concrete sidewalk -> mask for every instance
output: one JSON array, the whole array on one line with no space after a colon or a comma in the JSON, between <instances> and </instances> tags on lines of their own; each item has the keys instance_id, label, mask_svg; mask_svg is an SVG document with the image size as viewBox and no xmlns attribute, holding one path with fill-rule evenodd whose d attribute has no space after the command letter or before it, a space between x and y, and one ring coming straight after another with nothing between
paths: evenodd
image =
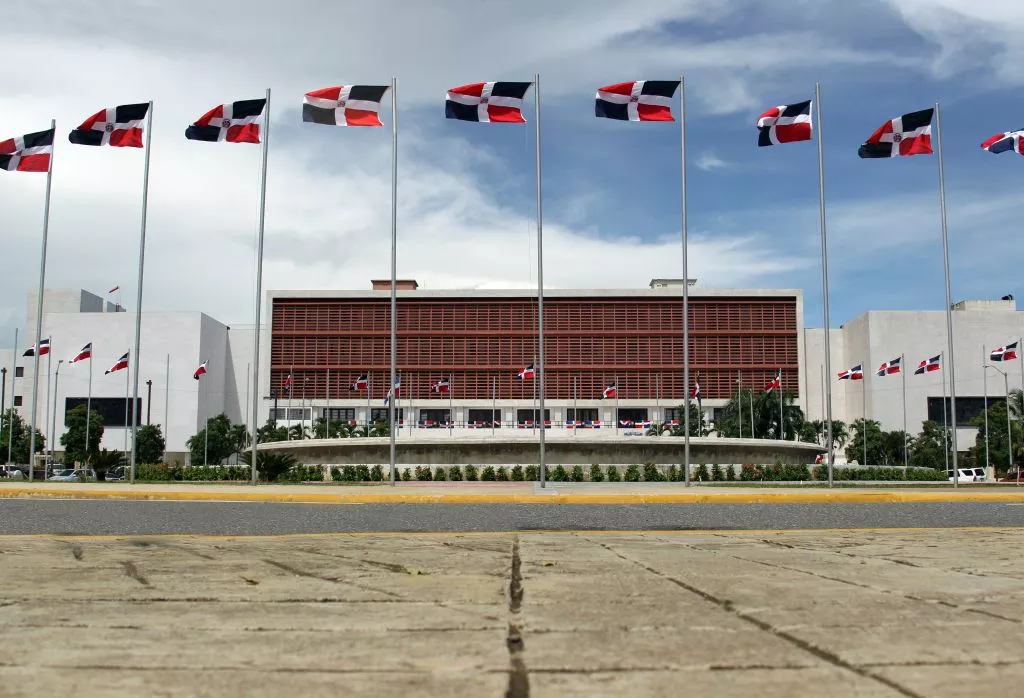
<instances>
[{"instance_id":1,"label":"concrete sidewalk","mask_svg":"<svg viewBox=\"0 0 1024 698\"><path fill-rule=\"evenodd\" d=\"M926 487L907 485L884 487L836 487L831 489L812 486L764 487L685 486L681 483L550 483L544 488L533 482L459 482L449 483L403 482L391 487L385 484L351 485L308 484L304 485L263 485L169 483L165 484L4 482L0 484L0 498L53 498L311 503L339 504L424 503L453 504L520 503L587 504L836 503L980 502L999 503L1024 503L1024 486L979 487L973 485Z\"/></svg>"}]
</instances>

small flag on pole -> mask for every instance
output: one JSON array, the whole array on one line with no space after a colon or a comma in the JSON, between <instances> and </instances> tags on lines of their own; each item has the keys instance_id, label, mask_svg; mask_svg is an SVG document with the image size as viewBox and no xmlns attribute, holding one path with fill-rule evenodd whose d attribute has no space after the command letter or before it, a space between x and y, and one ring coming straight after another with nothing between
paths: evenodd
<instances>
[{"instance_id":1,"label":"small flag on pole","mask_svg":"<svg viewBox=\"0 0 1024 698\"><path fill-rule=\"evenodd\" d=\"M531 379L535 379L535 369L533 364L529 364L529 365L522 369L517 375L517 379L522 380Z\"/></svg>"},{"instance_id":2,"label":"small flag on pole","mask_svg":"<svg viewBox=\"0 0 1024 698\"><path fill-rule=\"evenodd\" d=\"M108 295L112 294L118 291L120 287L119 286L115 286L108 291Z\"/></svg>"},{"instance_id":3,"label":"small flag on pole","mask_svg":"<svg viewBox=\"0 0 1024 698\"><path fill-rule=\"evenodd\" d=\"M617 397L617 384L614 383L604 389L602 394L601 399L608 399Z\"/></svg>"},{"instance_id":4,"label":"small flag on pole","mask_svg":"<svg viewBox=\"0 0 1024 698\"><path fill-rule=\"evenodd\" d=\"M368 374L362 374L356 378L355 382L350 385L350 390L356 391L360 391L367 390L369 386Z\"/></svg>"},{"instance_id":5,"label":"small flag on pole","mask_svg":"<svg viewBox=\"0 0 1024 698\"><path fill-rule=\"evenodd\" d=\"M941 355L937 355L925 360L921 361L918 367L915 371L915 375L925 374L923 373L937 371L941 369Z\"/></svg>"},{"instance_id":6,"label":"small flag on pole","mask_svg":"<svg viewBox=\"0 0 1024 698\"><path fill-rule=\"evenodd\" d=\"M522 111L522 104L526 92L532 84L531 82L479 82L460 86L449 89L446 96L445 113L446 118L466 121L504 123L526 123Z\"/></svg>"},{"instance_id":7,"label":"small flag on pole","mask_svg":"<svg viewBox=\"0 0 1024 698\"><path fill-rule=\"evenodd\" d=\"M812 140L812 121L811 112L812 102L808 100L797 104L776 106L766 111L758 118L757 126L759 133L758 146L763 147L793 142Z\"/></svg>"},{"instance_id":8,"label":"small flag on pole","mask_svg":"<svg viewBox=\"0 0 1024 698\"><path fill-rule=\"evenodd\" d=\"M860 158L883 158L929 154L933 152L931 144L931 124L934 112L934 107L920 111L906 114L886 122L875 131L859 149L858 154Z\"/></svg>"},{"instance_id":9,"label":"small flag on pole","mask_svg":"<svg viewBox=\"0 0 1024 698\"><path fill-rule=\"evenodd\" d=\"M143 148L143 124L149 108L149 103L116 106L101 110L87 119L77 128L69 133L70 143L92 146L132 147Z\"/></svg>"},{"instance_id":10,"label":"small flag on pole","mask_svg":"<svg viewBox=\"0 0 1024 698\"><path fill-rule=\"evenodd\" d=\"M862 365L858 365L850 369L839 373L837 378L840 380L863 380L864 376Z\"/></svg>"},{"instance_id":11,"label":"small flag on pole","mask_svg":"<svg viewBox=\"0 0 1024 698\"><path fill-rule=\"evenodd\" d=\"M204 376L207 372L207 365L208 361L203 361L199 366L194 373L193 378L198 381L203 374Z\"/></svg>"},{"instance_id":12,"label":"small flag on pole","mask_svg":"<svg viewBox=\"0 0 1024 698\"><path fill-rule=\"evenodd\" d=\"M92 343L90 342L85 345L74 357L70 359L69 363L74 363L92 358Z\"/></svg>"},{"instance_id":13,"label":"small flag on pole","mask_svg":"<svg viewBox=\"0 0 1024 698\"><path fill-rule=\"evenodd\" d=\"M778 374L771 380L765 384L764 389L766 393L770 393L776 390L781 389L781 369Z\"/></svg>"},{"instance_id":14,"label":"small flag on pole","mask_svg":"<svg viewBox=\"0 0 1024 698\"><path fill-rule=\"evenodd\" d=\"M124 353L109 369L105 371L105 375L124 369L128 368L129 362L129 352Z\"/></svg>"},{"instance_id":15,"label":"small flag on pole","mask_svg":"<svg viewBox=\"0 0 1024 698\"><path fill-rule=\"evenodd\" d=\"M880 378L888 375L899 374L901 371L901 365L902 357L898 357L882 363L876 373Z\"/></svg>"},{"instance_id":16,"label":"small flag on pole","mask_svg":"<svg viewBox=\"0 0 1024 698\"><path fill-rule=\"evenodd\" d=\"M319 89L306 93L303 101L302 116L304 122L328 125L379 127L383 126L379 116L380 103L389 86L344 85Z\"/></svg>"},{"instance_id":17,"label":"small flag on pole","mask_svg":"<svg viewBox=\"0 0 1024 698\"><path fill-rule=\"evenodd\" d=\"M618 120L674 122L672 111L673 97L680 84L678 80L670 81L639 80L614 84L598 88L595 103L595 117Z\"/></svg>"},{"instance_id":18,"label":"small flag on pole","mask_svg":"<svg viewBox=\"0 0 1024 698\"><path fill-rule=\"evenodd\" d=\"M697 400L698 404L701 402L701 391L699 383L699 380L695 379L695 383L694 387L691 391L691 399Z\"/></svg>"},{"instance_id":19,"label":"small flag on pole","mask_svg":"<svg viewBox=\"0 0 1024 698\"><path fill-rule=\"evenodd\" d=\"M1014 342L995 349L990 353L990 360L996 362L1009 361L1018 358L1017 347L1019 342Z\"/></svg>"},{"instance_id":20,"label":"small flag on pole","mask_svg":"<svg viewBox=\"0 0 1024 698\"><path fill-rule=\"evenodd\" d=\"M394 387L389 391L385 397L384 404L389 405L392 394L396 397L400 397L401 380L401 376L396 376Z\"/></svg>"},{"instance_id":21,"label":"small flag on pole","mask_svg":"<svg viewBox=\"0 0 1024 698\"><path fill-rule=\"evenodd\" d=\"M40 340L39 345L39 356L46 356L50 351L50 338ZM26 350L23 354L24 357L34 357L36 353L36 345L34 344Z\"/></svg>"},{"instance_id":22,"label":"small flag on pole","mask_svg":"<svg viewBox=\"0 0 1024 698\"><path fill-rule=\"evenodd\" d=\"M53 148L54 128L45 131L37 132L5 140L0 141L0 169L10 171L37 172L48 172Z\"/></svg>"},{"instance_id":23,"label":"small flag on pole","mask_svg":"<svg viewBox=\"0 0 1024 698\"><path fill-rule=\"evenodd\" d=\"M1014 131L1006 132L993 136L982 143L980 147L991 153L996 154L1012 151L1024 156L1024 146L1021 145L1024 140L1024 129Z\"/></svg>"},{"instance_id":24,"label":"small flag on pole","mask_svg":"<svg viewBox=\"0 0 1024 698\"><path fill-rule=\"evenodd\" d=\"M225 141L233 143L260 143L260 127L258 120L265 108L266 98L243 100L214 107L186 129L185 137L190 140L214 142Z\"/></svg>"},{"instance_id":25,"label":"small flag on pole","mask_svg":"<svg viewBox=\"0 0 1024 698\"><path fill-rule=\"evenodd\" d=\"M446 377L436 382L432 383L430 387L431 392L441 393L445 393L450 391L450 379Z\"/></svg>"}]
</instances>

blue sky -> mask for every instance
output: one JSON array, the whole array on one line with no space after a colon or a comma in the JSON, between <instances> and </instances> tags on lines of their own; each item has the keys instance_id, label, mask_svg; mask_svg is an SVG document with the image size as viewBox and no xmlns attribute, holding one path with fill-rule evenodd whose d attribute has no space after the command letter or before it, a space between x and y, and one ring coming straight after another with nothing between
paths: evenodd
<instances>
[{"instance_id":1,"label":"blue sky","mask_svg":"<svg viewBox=\"0 0 1024 698\"><path fill-rule=\"evenodd\" d=\"M63 133L100 107L149 99L155 100L153 168L145 308L204 311L232 325L250 322L258 147L186 143L181 134L188 123L218 102L258 96L266 85L274 88L264 288L368 288L368 278L388 273L390 137L386 129L332 129L299 122L302 92L340 82L378 83L399 77L399 272L430 288L527 287L534 283L532 122L527 127L450 122L442 119L444 89L469 81L542 77L546 283L553 287L644 287L650 278L680 275L678 125L621 123L593 118L595 87L620 80L687 77L690 274L709 287L801 287L809 326L821 324L816 153L813 142L757 149L755 118L770 106L809 99L816 81L822 82L833 326L870 309L940 309L944 302L936 156L861 161L856 148L884 120L942 102L954 299L1021 294L1020 190L1024 160L1012 153L992 157L977 146L995 132L1024 127L1019 66L1024 56L1024 12L989 0L820 1L668 0L491 3L447 0L416 8L396 0L355 8L314 0L239 14L239 2L159 4L138 0L117 27L91 19L82 0L67 0L60 9L17 3L0 44L0 59L41 56L32 73L12 76L0 102L3 136L37 130L55 116ZM133 306L141 153L68 147L61 133L56 162L48 285L103 291L117 284ZM36 282L42 177L0 172L0 194L9 264L0 282L0 338L24 323L24 296ZM192 5L204 8L204 24L192 20ZM100 67L82 81L81 64Z\"/></svg>"}]
</instances>

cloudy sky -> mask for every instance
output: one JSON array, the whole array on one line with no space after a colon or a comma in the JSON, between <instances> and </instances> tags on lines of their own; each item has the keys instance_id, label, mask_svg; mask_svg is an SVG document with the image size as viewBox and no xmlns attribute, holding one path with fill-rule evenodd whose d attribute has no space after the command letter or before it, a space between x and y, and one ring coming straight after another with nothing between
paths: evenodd
<instances>
[{"instance_id":1,"label":"cloudy sky","mask_svg":"<svg viewBox=\"0 0 1024 698\"><path fill-rule=\"evenodd\" d=\"M368 288L370 277L388 276L390 242L390 141L388 129L343 129L301 123L302 93L333 84L399 82L399 274L430 288L529 287L535 283L533 126L453 123L442 118L444 90L469 81L542 78L546 286L643 288L650 278L680 276L679 132L673 125L612 122L593 118L594 88L623 80L687 78L691 276L713 287L796 287L805 289L808 325L821 325L816 154L813 142L757 150L754 121L766 107L811 98L815 80L823 86L833 325L875 308L942 308L943 296L936 157L860 161L856 148L883 120L942 101L954 298L1021 294L1024 160L1012 153L992 157L977 146L992 133L1024 127L1024 8L993 0L786 0L551 0L291 1L122 0L114 14L95 11L95 0L8 0L0 33L0 59L6 67L0 94L0 138L43 129L53 117L58 123L47 286L103 291L120 284L126 304L134 306L143 153L68 145L66 132L101 107L151 100L155 102L145 295L145 309L205 311L229 324L251 323L259 146L187 142L184 127L215 104L272 93L265 289ZM25 326L25 295L37 282L44 175L0 172L0 334Z\"/></svg>"}]
</instances>

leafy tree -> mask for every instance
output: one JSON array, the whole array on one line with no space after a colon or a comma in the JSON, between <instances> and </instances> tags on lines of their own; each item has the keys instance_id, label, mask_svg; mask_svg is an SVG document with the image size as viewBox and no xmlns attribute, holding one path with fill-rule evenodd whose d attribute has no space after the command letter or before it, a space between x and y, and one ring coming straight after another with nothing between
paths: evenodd
<instances>
[{"instance_id":1,"label":"leafy tree","mask_svg":"<svg viewBox=\"0 0 1024 698\"><path fill-rule=\"evenodd\" d=\"M950 454L952 441L949 431L942 426L933 421L925 421L922 425L922 433L911 441L910 460L910 466L933 468L945 472L947 458Z\"/></svg>"},{"instance_id":2,"label":"leafy tree","mask_svg":"<svg viewBox=\"0 0 1024 698\"><path fill-rule=\"evenodd\" d=\"M236 424L231 427L230 434L234 449L236 453L241 453L251 446L251 436L245 424Z\"/></svg>"},{"instance_id":3,"label":"leafy tree","mask_svg":"<svg viewBox=\"0 0 1024 698\"><path fill-rule=\"evenodd\" d=\"M905 444L907 449L907 455L909 460L909 447L912 439L902 430L883 432L882 436L881 453L879 464L890 466L901 466L904 464Z\"/></svg>"},{"instance_id":4,"label":"leafy tree","mask_svg":"<svg viewBox=\"0 0 1024 698\"><path fill-rule=\"evenodd\" d=\"M76 407L66 413L65 419L66 431L60 438L60 444L65 447L65 463L86 463L91 461L91 456L98 452L104 431L103 419L98 412L92 409L89 421L88 449L86 448L87 412L85 404Z\"/></svg>"},{"instance_id":5,"label":"leafy tree","mask_svg":"<svg viewBox=\"0 0 1024 698\"><path fill-rule=\"evenodd\" d=\"M227 457L236 452L235 443L232 434L232 424L226 414L222 413L210 419L207 426L186 441L190 451L191 464L201 464L206 463L215 464L222 463ZM206 436L207 428L209 432L208 446Z\"/></svg>"},{"instance_id":6,"label":"leafy tree","mask_svg":"<svg viewBox=\"0 0 1024 698\"><path fill-rule=\"evenodd\" d=\"M124 453L118 450L113 450L103 449L91 455L90 464L96 472L99 479L103 479L105 473L112 469L126 465Z\"/></svg>"},{"instance_id":7,"label":"leafy tree","mask_svg":"<svg viewBox=\"0 0 1024 698\"><path fill-rule=\"evenodd\" d=\"M160 425L142 425L137 429L136 444L136 457L137 463L148 464L155 464L162 461L166 447L165 441Z\"/></svg>"},{"instance_id":8,"label":"leafy tree","mask_svg":"<svg viewBox=\"0 0 1024 698\"><path fill-rule=\"evenodd\" d=\"M879 421L858 419L854 422L853 429L854 433L853 438L845 450L847 461L851 462L856 461L862 465L870 463L879 464L884 462L884 440ZM867 461L865 464L864 437L865 429L867 436Z\"/></svg>"},{"instance_id":9,"label":"leafy tree","mask_svg":"<svg viewBox=\"0 0 1024 698\"><path fill-rule=\"evenodd\" d=\"M0 416L0 428L2 432L0 436L0 458L7 459L8 443L11 443L11 457L15 463L29 463L29 450L31 445L30 432L30 427L12 407L4 414ZM36 428L35 452L39 453L45 451L45 439L40 431ZM13 442L11 442L12 426L13 421Z\"/></svg>"},{"instance_id":10,"label":"leafy tree","mask_svg":"<svg viewBox=\"0 0 1024 698\"><path fill-rule=\"evenodd\" d=\"M985 418L984 414L979 415L971 420L972 425L979 427L974 446L970 450L970 454L978 465L983 466L991 464L1001 471L1009 469L1012 464L1008 461L1007 424L1007 405L1002 400L989 402L988 416L989 448L988 446L989 463L985 463L985 435L984 430ZM1011 413L1011 433L1013 444L1014 462L1020 462L1024 437L1024 430L1020 421L1013 419L1014 405L1014 391L1011 391L1010 409Z\"/></svg>"},{"instance_id":11,"label":"leafy tree","mask_svg":"<svg viewBox=\"0 0 1024 698\"><path fill-rule=\"evenodd\" d=\"M257 471L262 479L266 481L276 481L283 475L299 464L298 458L290 454L257 451ZM250 450L239 455L242 461L251 467L252 461L252 454Z\"/></svg>"},{"instance_id":12,"label":"leafy tree","mask_svg":"<svg viewBox=\"0 0 1024 698\"><path fill-rule=\"evenodd\" d=\"M690 436L701 437L710 435L714 431L706 419L704 413L693 400L690 405ZM654 423L645 434L655 436L667 435L676 436L685 436L685 421L680 418L680 424L676 425L665 423ZM680 405L677 409L677 414L685 411L685 405Z\"/></svg>"},{"instance_id":13,"label":"leafy tree","mask_svg":"<svg viewBox=\"0 0 1024 698\"><path fill-rule=\"evenodd\" d=\"M258 443L263 443L281 441L287 440L287 428L283 426L279 426L276 421L272 419L268 419L266 423L257 430L257 439Z\"/></svg>"},{"instance_id":14,"label":"leafy tree","mask_svg":"<svg viewBox=\"0 0 1024 698\"><path fill-rule=\"evenodd\" d=\"M287 435L292 440L302 440L310 438L310 431L308 426L301 424L294 424L287 429Z\"/></svg>"},{"instance_id":15,"label":"leafy tree","mask_svg":"<svg viewBox=\"0 0 1024 698\"><path fill-rule=\"evenodd\" d=\"M781 416L778 393L755 390L743 390L734 395L720 412L715 424L715 430L722 436L766 439L795 438L800 432L805 421L803 411L794 404L794 394L783 392Z\"/></svg>"}]
</instances>

